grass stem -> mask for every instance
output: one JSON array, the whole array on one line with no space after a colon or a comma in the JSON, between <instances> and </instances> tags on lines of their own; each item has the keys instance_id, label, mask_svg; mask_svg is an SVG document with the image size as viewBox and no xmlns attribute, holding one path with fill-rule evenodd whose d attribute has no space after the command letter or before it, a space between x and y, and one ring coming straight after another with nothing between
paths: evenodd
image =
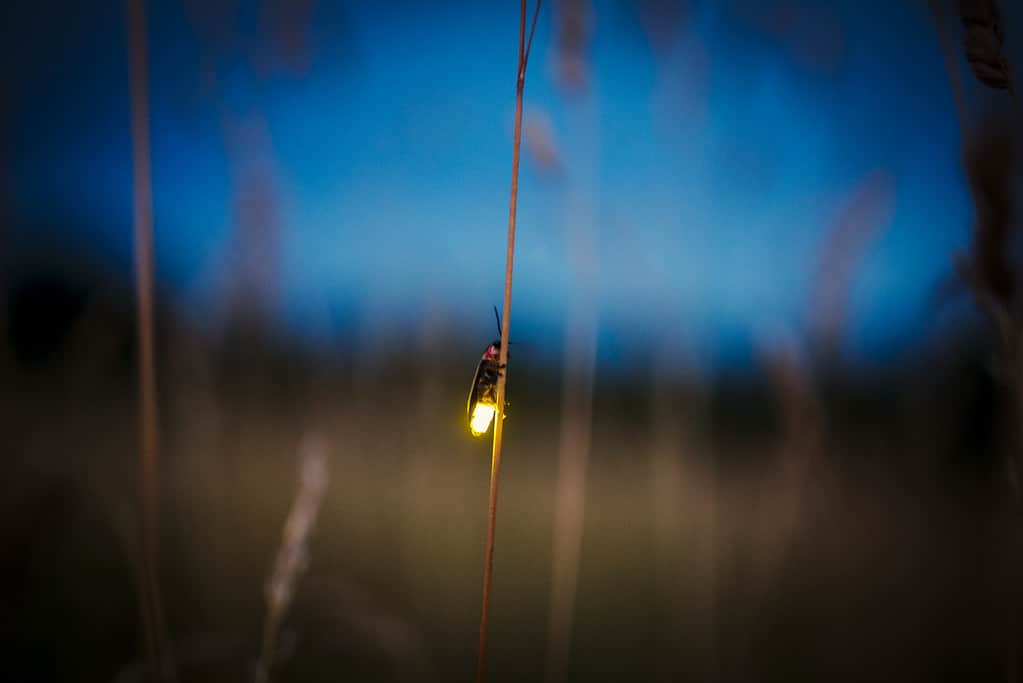
<instances>
[{"instance_id":1,"label":"grass stem","mask_svg":"<svg viewBox=\"0 0 1023 683\"><path fill-rule=\"evenodd\" d=\"M141 558L142 578L141 605L146 637L146 658L147 678L161 681L169 670L162 646L164 628L157 567L158 547L158 449L157 402L154 355L153 272L153 221L148 93L147 39L146 0L128 0L128 33L130 76L133 195L133 211L137 319L140 456L139 487L141 514Z\"/></svg>"},{"instance_id":2,"label":"grass stem","mask_svg":"<svg viewBox=\"0 0 1023 683\"><path fill-rule=\"evenodd\" d=\"M526 0L520 0L520 15L519 47L513 145L512 176L511 180L505 278L499 362L503 369L499 376L497 384L497 415L495 419L488 510L488 522L485 557L476 682L481 683L485 680L485 664L488 628L488 616L492 578L500 468L502 448L505 395L509 340L510 318L520 154L521 142L523 98L526 68L542 0L537 0L527 45L526 38Z\"/></svg>"}]
</instances>

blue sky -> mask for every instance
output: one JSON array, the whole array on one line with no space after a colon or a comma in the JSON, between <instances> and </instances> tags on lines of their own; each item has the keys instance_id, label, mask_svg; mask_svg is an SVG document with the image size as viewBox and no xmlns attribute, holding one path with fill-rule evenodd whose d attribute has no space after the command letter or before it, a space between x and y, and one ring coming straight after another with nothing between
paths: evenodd
<instances>
[{"instance_id":1,"label":"blue sky","mask_svg":"<svg viewBox=\"0 0 1023 683\"><path fill-rule=\"evenodd\" d=\"M667 52L654 53L633 2L595 2L591 89L584 103L566 97L554 81L551 6L541 16L527 82L526 117L547 120L567 173L560 181L544 177L526 154L522 170L513 322L518 335L540 344L557 336L573 280L564 244L567 219L580 210L595 242L599 267L593 283L600 324L600 358L613 361L621 348L642 348L660 329L680 330L699 353L725 359L748 356L751 339L770 327L801 329L816 255L841 205L870 172L884 168L894 180L891 219L872 241L853 285L846 348L853 359L882 361L919 337L925 297L956 251L966 245L972 210L958 161L959 131L938 46L924 3L833 3L825 16L836 27L836 63L815 66L785 36L763 32L754 2L697 2ZM161 279L195 315L210 317L235 226L235 193L242 178L226 147L224 119L265 127L265 145L239 153L269 161L280 220L279 273L284 325L297 334L331 334L326 308L340 307L387 335L414 323L423 309L437 310L483 341L492 333L491 308L501 297L510 166L518 3L319 3L315 9L307 73L259 73L246 51L260 40L255 4L242 2L234 42L218 56L215 94L203 90L201 45L181 3L161 2L150 8L151 86L157 257ZM25 10L12 129L16 206L22 216L58 211L91 227L67 240L92 243L126 264L130 256L130 158L123 16L119 7L68 10L58 37L33 10Z\"/></svg>"}]
</instances>

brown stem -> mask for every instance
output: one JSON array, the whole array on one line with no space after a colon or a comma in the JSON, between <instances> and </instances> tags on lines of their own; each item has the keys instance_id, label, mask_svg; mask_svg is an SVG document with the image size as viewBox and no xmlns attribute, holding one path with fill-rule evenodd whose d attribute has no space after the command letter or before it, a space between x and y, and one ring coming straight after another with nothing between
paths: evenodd
<instances>
[{"instance_id":1,"label":"brown stem","mask_svg":"<svg viewBox=\"0 0 1023 683\"><path fill-rule=\"evenodd\" d=\"M1011 365L1013 376L1011 381L1012 395L1016 410L1023 414L1023 377L1021 371L1018 334L1011 320L999 314L999 307L987 294L981 284L971 277L969 283L979 308L990 318L994 328L1001 336L1004 354ZM969 123L961 85L958 78L952 46L944 29L943 18L938 0L930 0L930 5L954 97L961 131L961 144L965 147L969 133ZM1020 625L1018 602L1018 589L1015 582L1010 582L1008 599L1009 611L1007 628L1006 681L1019 681L1019 648L1018 644ZM1019 484L1021 454L1018 445L1008 457L1009 478L1014 502L1018 508L1021 499ZM1009 551L1009 566L1014 573L1020 562L1020 534L1018 525L1014 529ZM1018 115L1020 111L1015 89L1010 78L1006 87L1012 102L1013 114ZM1002 56L1002 67L1007 74L1011 74L1008 63ZM1021 433L1023 422L1017 422L1016 427L1018 440Z\"/></svg>"},{"instance_id":2,"label":"brown stem","mask_svg":"<svg viewBox=\"0 0 1023 683\"><path fill-rule=\"evenodd\" d=\"M567 679L578 585L587 493L586 488L590 457L595 369L597 318L593 293L597 269L597 246L594 234L600 135L598 103L594 96L575 101L566 111L570 144L583 151L566 193L565 240L570 286L565 316L560 430L554 500L551 579L545 680L549 683L561 683Z\"/></svg>"},{"instance_id":3,"label":"brown stem","mask_svg":"<svg viewBox=\"0 0 1023 683\"><path fill-rule=\"evenodd\" d=\"M505 279L499 361L502 368L497 381L497 411L494 430L488 512L488 525L486 542L479 644L476 682L484 682L490 592L492 577L502 441L509 339L511 299L521 138L523 97L526 65L529 53L526 46L526 0L521 0L518 65L516 87L516 99L513 148ZM534 13L533 24L534 28L542 0L538 0Z\"/></svg>"},{"instance_id":4,"label":"brown stem","mask_svg":"<svg viewBox=\"0 0 1023 683\"><path fill-rule=\"evenodd\" d=\"M939 43L952 92L961 134L961 143L965 145L969 128L969 120L961 82L959 78L955 57L955 52L946 28L945 18L939 0L929 0L929 5Z\"/></svg>"},{"instance_id":5,"label":"brown stem","mask_svg":"<svg viewBox=\"0 0 1023 683\"><path fill-rule=\"evenodd\" d=\"M147 42L146 38L147 22L145 0L128 0L128 25L133 163L133 183L135 262L137 317L140 451L140 468L139 489L141 510L142 580L141 606L146 636L147 677L154 681L162 679L167 668L161 642L164 630L157 569L158 503L158 437L154 353L153 312L153 223L148 93Z\"/></svg>"}]
</instances>

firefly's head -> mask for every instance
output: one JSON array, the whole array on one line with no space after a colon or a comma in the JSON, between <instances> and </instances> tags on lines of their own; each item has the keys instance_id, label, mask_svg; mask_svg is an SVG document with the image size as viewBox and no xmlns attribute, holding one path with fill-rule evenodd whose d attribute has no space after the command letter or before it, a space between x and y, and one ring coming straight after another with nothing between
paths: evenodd
<instances>
[{"instance_id":1,"label":"firefly's head","mask_svg":"<svg viewBox=\"0 0 1023 683\"><path fill-rule=\"evenodd\" d=\"M483 360L496 360L499 358L501 345L500 340L492 341L485 350L482 356Z\"/></svg>"}]
</instances>

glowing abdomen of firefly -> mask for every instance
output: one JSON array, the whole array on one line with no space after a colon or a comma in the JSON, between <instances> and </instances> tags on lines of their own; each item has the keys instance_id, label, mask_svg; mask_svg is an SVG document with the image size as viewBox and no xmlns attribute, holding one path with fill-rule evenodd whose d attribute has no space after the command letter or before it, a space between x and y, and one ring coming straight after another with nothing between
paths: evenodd
<instances>
[{"instance_id":1,"label":"glowing abdomen of firefly","mask_svg":"<svg viewBox=\"0 0 1023 683\"><path fill-rule=\"evenodd\" d=\"M470 427L471 433L475 436L480 436L487 432L496 412L496 406L491 403L487 403L480 401L475 405L470 422Z\"/></svg>"}]
</instances>

